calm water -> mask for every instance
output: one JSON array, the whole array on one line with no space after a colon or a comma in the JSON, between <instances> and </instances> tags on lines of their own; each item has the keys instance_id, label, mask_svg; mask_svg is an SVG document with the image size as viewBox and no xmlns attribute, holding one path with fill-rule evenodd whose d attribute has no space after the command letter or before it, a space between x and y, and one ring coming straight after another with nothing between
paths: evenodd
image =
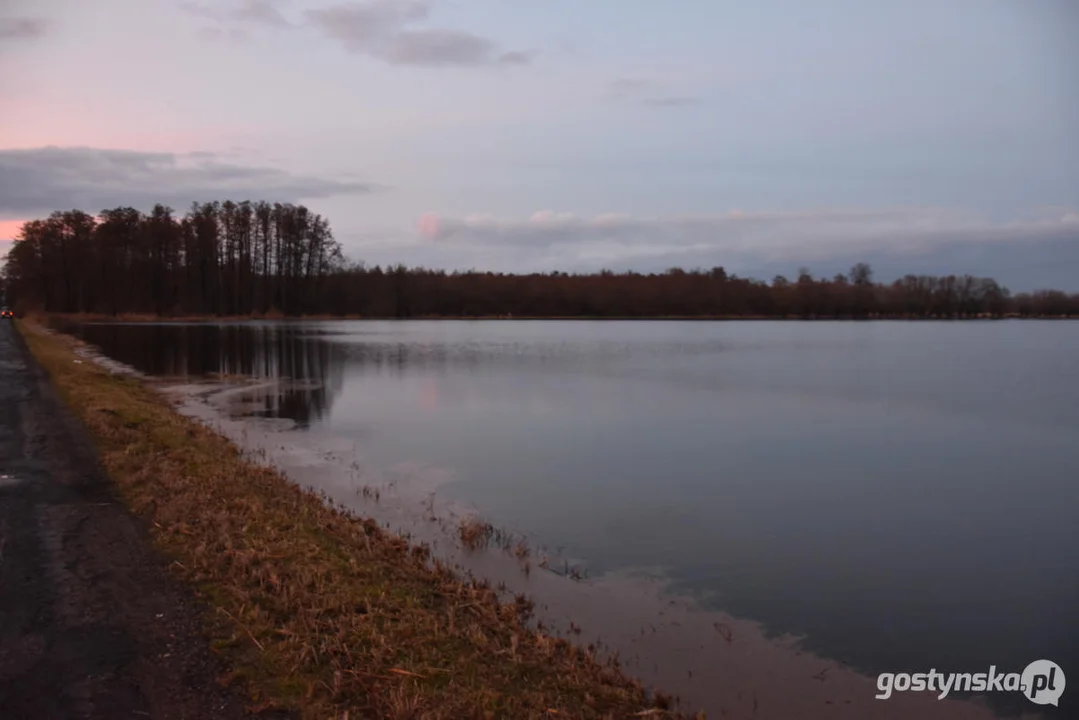
<instances>
[{"instance_id":1,"label":"calm water","mask_svg":"<svg viewBox=\"0 0 1079 720\"><path fill-rule=\"evenodd\" d=\"M171 375L222 373L315 380L318 386L265 399L260 414L295 419L306 432L331 432L355 439L359 456L376 467L432 467L453 480L438 492L471 502L492 520L586 561L590 575L638 566L660 569L682 590L728 612L761 621L771 632L804 635L808 647L872 673L889 670L981 671L991 664L1020 670L1031 660L1048 657L1079 678L1079 324L1062 322L909 323L651 322L340 322L200 325L85 325L74 330L106 353L147 373Z\"/></svg>"}]
</instances>

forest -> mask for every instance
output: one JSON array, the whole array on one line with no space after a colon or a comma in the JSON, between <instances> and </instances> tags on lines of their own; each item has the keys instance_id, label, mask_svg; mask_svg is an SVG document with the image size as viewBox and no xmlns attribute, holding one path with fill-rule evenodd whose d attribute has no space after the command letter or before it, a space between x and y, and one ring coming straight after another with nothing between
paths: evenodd
<instances>
[{"instance_id":1,"label":"forest","mask_svg":"<svg viewBox=\"0 0 1079 720\"><path fill-rule=\"evenodd\" d=\"M1079 316L1079 295L1050 290L1013 294L989 277L908 275L891 283L874 282L872 269L863 262L832 278L814 277L804 268L792 280L780 275L768 281L738 277L720 266L645 274L631 272L503 274L471 270L450 272L405 266L373 267L347 260L326 219L299 204L229 202L195 203L182 217L161 204L148 213L126 207L104 210L96 216L74 209L25 223L9 251L2 274L5 299L16 311L105 315L136 314L164 316L270 316L337 315L404 318L431 317L601 317L938 318Z\"/></svg>"}]
</instances>

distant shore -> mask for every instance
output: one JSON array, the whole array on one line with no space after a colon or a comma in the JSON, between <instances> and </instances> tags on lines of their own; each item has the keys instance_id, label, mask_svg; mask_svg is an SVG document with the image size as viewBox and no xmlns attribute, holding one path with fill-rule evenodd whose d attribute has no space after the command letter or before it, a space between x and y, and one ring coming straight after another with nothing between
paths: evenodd
<instances>
[{"instance_id":1,"label":"distant shore","mask_svg":"<svg viewBox=\"0 0 1079 720\"><path fill-rule=\"evenodd\" d=\"M287 317L397 319L647 319L651 320L868 319L1079 316L1079 293L1047 288L1014 293L995 279L964 274L906 274L880 282L867 262L855 262L847 273L815 275L805 266L789 277L779 274L770 279L743 277L721 265L642 272L628 270L513 272L432 269L395 264L382 267L347 258L327 219L298 204L227 201L196 203L181 217L160 203L148 214L123 205L91 214L78 210L64 210L24 223L4 262L3 296L18 310L73 313L174 315L176 320L205 315L217 320Z\"/></svg>"},{"instance_id":2,"label":"distant shore","mask_svg":"<svg viewBox=\"0 0 1079 720\"><path fill-rule=\"evenodd\" d=\"M976 321L1011 320L1078 320L1079 315L1026 315L1012 314L1000 316L979 315L959 316L876 315L864 317L836 316L817 316L813 317L758 315L654 315L650 316L556 315L525 316L521 315L432 315L398 316L343 314L314 314L286 315L278 313L235 315L158 315L131 313L106 314L66 313L33 313L28 317L40 319L61 320L79 323L92 322L153 323L199 323L265 321L329 321L352 320L383 321L625 321L782 321L792 322L845 321L858 322L888 320L893 321Z\"/></svg>"}]
</instances>

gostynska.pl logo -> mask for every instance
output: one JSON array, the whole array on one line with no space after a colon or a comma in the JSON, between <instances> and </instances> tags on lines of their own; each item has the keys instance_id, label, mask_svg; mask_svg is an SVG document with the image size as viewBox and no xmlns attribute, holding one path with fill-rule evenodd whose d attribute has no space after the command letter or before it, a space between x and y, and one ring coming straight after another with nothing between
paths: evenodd
<instances>
[{"instance_id":1,"label":"gostynska.pl logo","mask_svg":"<svg viewBox=\"0 0 1079 720\"><path fill-rule=\"evenodd\" d=\"M880 692L874 696L879 700L888 700L894 692L912 691L917 692L929 691L938 693L938 699L943 699L953 692L1021 692L1030 701L1039 705L1059 705L1059 699L1065 688L1065 676L1060 666L1049 660L1041 659L1030 663L1022 672L1000 673L995 665L990 666L988 672L972 673L942 673L933 668L929 672L913 673L882 673L878 676L877 687Z\"/></svg>"}]
</instances>

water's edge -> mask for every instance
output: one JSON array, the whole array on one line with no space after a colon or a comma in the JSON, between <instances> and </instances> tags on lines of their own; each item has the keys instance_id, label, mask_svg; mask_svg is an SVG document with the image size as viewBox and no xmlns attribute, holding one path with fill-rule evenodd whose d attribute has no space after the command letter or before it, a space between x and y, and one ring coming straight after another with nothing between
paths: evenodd
<instances>
[{"instance_id":1,"label":"water's edge","mask_svg":"<svg viewBox=\"0 0 1079 720\"><path fill-rule=\"evenodd\" d=\"M437 500L437 485L401 483L395 479L358 477L355 445L350 439L326 434L294 431L289 421L273 421L245 416L242 399L246 393L280 390L284 381L182 381L145 378L172 399L178 412L207 424L239 446L252 460L274 466L299 485L324 494L329 502L375 519L390 529L431 547L432 553L464 574L484 579L512 594L523 593L535 602L537 620L554 633L618 657L626 671L677 696L683 710L704 710L708 717L909 717L994 718L984 701L937 700L935 695L907 693L884 702L876 699L876 680L833 660L806 651L795 637L770 638L759 623L700 607L692 598L670 594L663 576L646 568L583 579L576 578L569 559L549 557L543 549L529 548L528 556L514 552L516 540L485 549L465 549L458 535L459 522L474 514L468 506ZM104 361L111 369L130 373L135 371L112 360Z\"/></svg>"}]
</instances>

